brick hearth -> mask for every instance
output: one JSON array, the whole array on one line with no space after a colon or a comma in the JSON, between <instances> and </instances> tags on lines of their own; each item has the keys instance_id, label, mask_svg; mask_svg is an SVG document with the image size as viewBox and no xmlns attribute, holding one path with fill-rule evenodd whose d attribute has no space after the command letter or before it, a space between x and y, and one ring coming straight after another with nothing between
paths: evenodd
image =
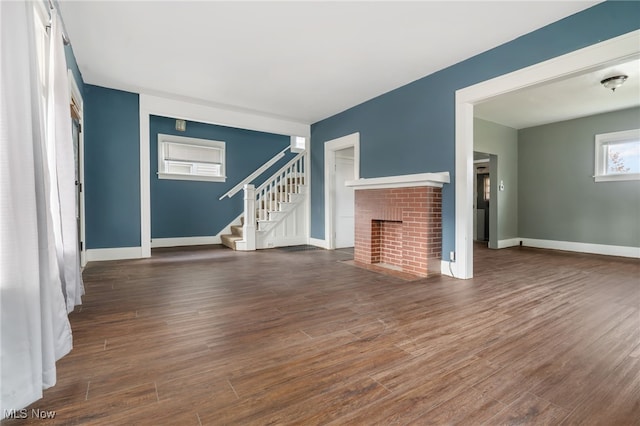
<instances>
[{"instance_id":1,"label":"brick hearth","mask_svg":"<svg viewBox=\"0 0 640 426\"><path fill-rule=\"evenodd\" d=\"M428 186L402 188L355 190L355 242L354 259L356 263L389 265L400 269L404 272L423 277L440 273L441 246L442 242L441 188Z\"/></svg>"}]
</instances>

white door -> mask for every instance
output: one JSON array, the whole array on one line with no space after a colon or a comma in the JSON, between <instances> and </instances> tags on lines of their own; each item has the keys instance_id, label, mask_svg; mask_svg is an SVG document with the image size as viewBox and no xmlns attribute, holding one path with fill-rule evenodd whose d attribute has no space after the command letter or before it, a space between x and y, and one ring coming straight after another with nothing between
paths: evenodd
<instances>
[{"instance_id":1,"label":"white door","mask_svg":"<svg viewBox=\"0 0 640 426\"><path fill-rule=\"evenodd\" d=\"M335 248L354 247L354 224L355 218L354 209L354 188L344 186L345 181L354 179L354 161L353 156L349 157L340 155L341 151L336 151L334 180L335 196L335 200L334 204L335 208Z\"/></svg>"}]
</instances>

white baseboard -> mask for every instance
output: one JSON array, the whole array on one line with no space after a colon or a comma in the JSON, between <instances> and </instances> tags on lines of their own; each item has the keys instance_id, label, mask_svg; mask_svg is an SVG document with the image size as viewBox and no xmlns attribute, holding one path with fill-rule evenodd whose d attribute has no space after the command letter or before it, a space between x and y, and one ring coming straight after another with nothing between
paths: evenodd
<instances>
[{"instance_id":1,"label":"white baseboard","mask_svg":"<svg viewBox=\"0 0 640 426\"><path fill-rule=\"evenodd\" d=\"M567 251L587 253L614 256L628 257L633 258L640 258L640 247L617 246L597 244L562 241L545 240L525 238L521 238L517 240L522 240L524 246L538 248L551 249Z\"/></svg>"},{"instance_id":2,"label":"white baseboard","mask_svg":"<svg viewBox=\"0 0 640 426\"><path fill-rule=\"evenodd\" d=\"M311 245L325 249L328 249L328 243L327 241L322 239L318 239L310 237L308 241L308 244Z\"/></svg>"},{"instance_id":3,"label":"white baseboard","mask_svg":"<svg viewBox=\"0 0 640 426\"><path fill-rule=\"evenodd\" d=\"M441 275L449 276L450 277L457 278L456 268L456 264L457 263L448 261L442 260L440 261L441 265L441 272L440 270Z\"/></svg>"},{"instance_id":4,"label":"white baseboard","mask_svg":"<svg viewBox=\"0 0 640 426\"><path fill-rule=\"evenodd\" d=\"M197 237L185 237L163 238L153 238L151 242L151 248L170 247L188 246L199 245L221 244L221 238L218 236L201 236Z\"/></svg>"},{"instance_id":5,"label":"white baseboard","mask_svg":"<svg viewBox=\"0 0 640 426\"><path fill-rule=\"evenodd\" d=\"M256 249L267 249L271 248L291 246L300 245L304 245L307 241L306 237L302 236L293 236L291 237L278 237L276 238L268 244L265 244L260 237L257 238L256 245Z\"/></svg>"},{"instance_id":6,"label":"white baseboard","mask_svg":"<svg viewBox=\"0 0 640 426\"><path fill-rule=\"evenodd\" d=\"M512 239L499 240L498 243L498 249L516 246L519 246L520 244L521 239L519 238L510 238Z\"/></svg>"},{"instance_id":7,"label":"white baseboard","mask_svg":"<svg viewBox=\"0 0 640 426\"><path fill-rule=\"evenodd\" d=\"M151 242L151 248L188 246L199 245L221 244L221 235L227 234L231 234L230 226L237 226L241 225L241 220L243 213L241 214L214 236L181 237L163 238L153 238Z\"/></svg>"},{"instance_id":8,"label":"white baseboard","mask_svg":"<svg viewBox=\"0 0 640 426\"><path fill-rule=\"evenodd\" d=\"M122 247L120 248L113 248L91 249L86 249L86 258L87 262L94 261L108 261L113 260L136 259L142 258L142 247Z\"/></svg>"}]
</instances>

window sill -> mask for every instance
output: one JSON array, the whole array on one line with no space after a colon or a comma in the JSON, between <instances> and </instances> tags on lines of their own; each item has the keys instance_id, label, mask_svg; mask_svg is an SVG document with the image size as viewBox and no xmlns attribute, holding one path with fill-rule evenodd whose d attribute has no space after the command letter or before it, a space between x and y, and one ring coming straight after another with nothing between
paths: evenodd
<instances>
[{"instance_id":1,"label":"window sill","mask_svg":"<svg viewBox=\"0 0 640 426\"><path fill-rule=\"evenodd\" d=\"M620 174L604 175L600 175L594 176L595 182L600 182L623 181L633 181L640 180L640 173L629 173L627 174Z\"/></svg>"},{"instance_id":2,"label":"window sill","mask_svg":"<svg viewBox=\"0 0 640 426\"><path fill-rule=\"evenodd\" d=\"M226 182L226 176L209 176L189 175L185 174L163 173L157 173L159 179L178 180L200 181L209 182Z\"/></svg>"}]
</instances>

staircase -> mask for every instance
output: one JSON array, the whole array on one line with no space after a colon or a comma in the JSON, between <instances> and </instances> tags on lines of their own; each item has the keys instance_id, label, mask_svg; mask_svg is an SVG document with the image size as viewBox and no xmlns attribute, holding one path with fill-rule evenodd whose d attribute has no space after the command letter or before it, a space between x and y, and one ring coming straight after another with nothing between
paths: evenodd
<instances>
[{"instance_id":1,"label":"staircase","mask_svg":"<svg viewBox=\"0 0 640 426\"><path fill-rule=\"evenodd\" d=\"M306 151L299 154L256 189L251 183L244 186L244 214L241 219L241 225L230 226L231 234L221 235L222 244L234 250L253 250L303 244L307 244L308 226L308 194L306 180L307 160ZM247 221L248 216L255 219Z\"/></svg>"},{"instance_id":2,"label":"staircase","mask_svg":"<svg viewBox=\"0 0 640 426\"><path fill-rule=\"evenodd\" d=\"M243 235L244 215L241 219L241 225L234 225L230 226L231 234L224 234L220 236L222 244L236 251L236 241L243 240Z\"/></svg>"}]
</instances>

